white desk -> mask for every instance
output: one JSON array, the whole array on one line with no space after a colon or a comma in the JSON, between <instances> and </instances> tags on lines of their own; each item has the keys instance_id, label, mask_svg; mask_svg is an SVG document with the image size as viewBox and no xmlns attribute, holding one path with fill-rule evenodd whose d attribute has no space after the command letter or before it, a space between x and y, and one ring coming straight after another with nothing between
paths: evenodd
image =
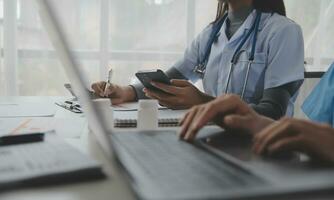
<instances>
[{"instance_id":1,"label":"white desk","mask_svg":"<svg viewBox=\"0 0 334 200\"><path fill-rule=\"evenodd\" d=\"M45 186L47 187L39 188L21 189L0 193L0 200L41 200L53 199L58 200L60 199L65 200L79 200L92 199L96 200L117 199L135 199L135 197L116 165L108 160L101 150L94 137L87 130L83 132L81 137L77 139L69 138L65 138L66 141L80 150L94 158L103 164L104 170L108 176L106 179L93 181L63 185ZM0 97L0 101L25 102L49 102L54 105L54 101L65 99L61 97ZM70 112L55 105L57 109L55 117L66 118L70 120L76 117L81 117L78 115Z\"/></svg>"},{"instance_id":2,"label":"white desk","mask_svg":"<svg viewBox=\"0 0 334 200\"><path fill-rule=\"evenodd\" d=\"M93 135L86 130L80 138L75 139L65 138L66 141L77 148L84 153L89 155L102 163L104 170L108 176L105 180L90 181L86 182L62 185L46 186L41 188L19 189L0 193L0 199L5 200L79 200L92 199L96 200L117 199L128 200L135 199L135 196L116 164L108 160L97 143ZM52 105L56 101L64 99L64 97L0 97L0 101L23 102L50 102ZM69 120L79 116L56 106L57 112L55 117L68 118ZM314 200L325 200L333 199L334 194L330 195L327 194L327 197L317 197L310 195L299 199ZM285 197L280 199L289 199ZM293 199L297 199L297 197L293 197Z\"/></svg>"}]
</instances>

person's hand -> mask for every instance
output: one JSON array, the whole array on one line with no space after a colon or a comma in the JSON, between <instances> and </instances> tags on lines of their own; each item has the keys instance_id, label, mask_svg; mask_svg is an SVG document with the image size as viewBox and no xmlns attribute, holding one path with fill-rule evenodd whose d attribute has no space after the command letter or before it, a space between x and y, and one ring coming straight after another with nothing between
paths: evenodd
<instances>
[{"instance_id":1,"label":"person's hand","mask_svg":"<svg viewBox=\"0 0 334 200\"><path fill-rule=\"evenodd\" d=\"M135 93L134 89L130 86L120 86L113 84L108 86L106 90L104 90L107 83L105 82L99 82L92 84L92 88L96 95L106 98L110 98L112 102L112 104L119 104L127 102L130 102L135 100Z\"/></svg>"},{"instance_id":2,"label":"person's hand","mask_svg":"<svg viewBox=\"0 0 334 200\"><path fill-rule=\"evenodd\" d=\"M153 99L157 99L160 105L165 106L172 109L187 109L193 107L191 106L202 104L210 101L214 99L214 98L203 93L199 90L192 84L186 80L179 80L173 79L175 80L171 80L171 85L167 85L162 83L154 82L150 83L157 88L165 92L160 92L149 90L146 87L144 90L146 96Z\"/></svg>"},{"instance_id":3,"label":"person's hand","mask_svg":"<svg viewBox=\"0 0 334 200\"><path fill-rule=\"evenodd\" d=\"M194 107L184 116L180 123L182 126L179 136L181 140L182 139L189 141L193 140L200 129L205 126L208 122L213 121L218 125L224 128L233 129L239 130L250 134L254 134L258 132L268 125L274 121L263 116L259 115L251 108L237 96L233 95L224 95L206 104Z\"/></svg>"},{"instance_id":4,"label":"person's hand","mask_svg":"<svg viewBox=\"0 0 334 200\"><path fill-rule=\"evenodd\" d=\"M283 153L296 152L305 153L314 158L319 159L325 161L334 163L334 129L327 125L321 124L317 124L309 121L285 118L271 125L266 128L261 132L255 136L254 141L253 151L257 154L264 155L272 155L278 153Z\"/></svg>"}]
</instances>

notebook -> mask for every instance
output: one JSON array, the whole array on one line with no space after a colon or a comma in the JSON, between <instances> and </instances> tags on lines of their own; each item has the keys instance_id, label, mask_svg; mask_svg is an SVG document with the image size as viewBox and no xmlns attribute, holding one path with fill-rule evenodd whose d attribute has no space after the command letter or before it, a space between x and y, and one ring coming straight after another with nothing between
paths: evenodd
<instances>
[{"instance_id":1,"label":"notebook","mask_svg":"<svg viewBox=\"0 0 334 200\"><path fill-rule=\"evenodd\" d=\"M183 117L187 110L179 110L161 109L163 110L158 110L158 114L159 118L158 123L159 123L159 127L175 127L179 126L179 122ZM133 128L137 127L137 111L114 111L114 124L115 128Z\"/></svg>"},{"instance_id":2,"label":"notebook","mask_svg":"<svg viewBox=\"0 0 334 200\"><path fill-rule=\"evenodd\" d=\"M136 128L137 126L137 120L135 119L115 119L114 124L115 128ZM178 118L170 118L166 119L158 119L159 127L178 127L180 119Z\"/></svg>"},{"instance_id":3,"label":"notebook","mask_svg":"<svg viewBox=\"0 0 334 200\"><path fill-rule=\"evenodd\" d=\"M165 109L161 109L159 110L158 111L159 123L159 127L175 127L179 126L179 122L183 117L187 110L175 110ZM137 126L137 117L138 111L115 111L114 109L114 124L115 128L136 128Z\"/></svg>"},{"instance_id":4,"label":"notebook","mask_svg":"<svg viewBox=\"0 0 334 200\"><path fill-rule=\"evenodd\" d=\"M158 111L159 118L158 121L159 125L157 125L161 128L166 127L179 127L179 123L187 111L188 110L176 110L164 109ZM116 128L136 128L137 126L137 111L115 111L114 114L115 115L114 126ZM208 125L215 125L215 123L213 122L208 122L207 126Z\"/></svg>"}]
</instances>

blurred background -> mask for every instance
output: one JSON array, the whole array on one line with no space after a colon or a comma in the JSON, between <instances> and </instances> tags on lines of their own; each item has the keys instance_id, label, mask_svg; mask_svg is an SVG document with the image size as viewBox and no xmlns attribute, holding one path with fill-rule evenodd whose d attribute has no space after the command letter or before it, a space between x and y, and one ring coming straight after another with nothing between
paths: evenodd
<instances>
[{"instance_id":1,"label":"blurred background","mask_svg":"<svg viewBox=\"0 0 334 200\"><path fill-rule=\"evenodd\" d=\"M76 57L89 77L88 85L92 82L99 80L105 80L109 64L115 69L114 83L127 84L133 80L134 73L140 69L167 68L182 56L185 49L197 34L215 18L217 0L53 0L57 2L58 12L61 16ZM40 20L34 0L0 0L0 95L43 96L58 96L69 95L65 89L62 84L68 81ZM305 40L307 71L325 71L334 59L334 39L330 36L334 35L334 27L331 22L334 18L334 1L328 0L285 0L288 17L295 21L302 26ZM306 84L306 92L313 87ZM303 91L301 95L307 95Z\"/></svg>"}]
</instances>

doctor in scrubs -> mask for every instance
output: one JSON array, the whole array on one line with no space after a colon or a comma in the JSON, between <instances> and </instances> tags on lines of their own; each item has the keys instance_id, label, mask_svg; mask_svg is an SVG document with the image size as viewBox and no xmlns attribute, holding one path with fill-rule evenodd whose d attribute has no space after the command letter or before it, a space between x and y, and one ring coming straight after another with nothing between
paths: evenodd
<instances>
[{"instance_id":1,"label":"doctor in scrubs","mask_svg":"<svg viewBox=\"0 0 334 200\"><path fill-rule=\"evenodd\" d=\"M140 84L136 85L122 86L113 84L104 91L105 82L94 83L92 87L96 94L110 98L114 104L134 101L145 98L158 99L160 104L173 109L185 109L214 100L218 96L225 94L237 94L258 113L274 119L278 119L285 115L291 116L293 112L293 105L300 86L304 78L304 46L301 28L294 22L286 17L285 8L283 0L227 0L218 2L218 11L216 20L205 28L185 51L184 57L168 70L166 74L173 79L171 86L158 83L151 83L165 92L161 93L148 90ZM192 83L202 79L205 93L200 92Z\"/></svg>"}]
</instances>

